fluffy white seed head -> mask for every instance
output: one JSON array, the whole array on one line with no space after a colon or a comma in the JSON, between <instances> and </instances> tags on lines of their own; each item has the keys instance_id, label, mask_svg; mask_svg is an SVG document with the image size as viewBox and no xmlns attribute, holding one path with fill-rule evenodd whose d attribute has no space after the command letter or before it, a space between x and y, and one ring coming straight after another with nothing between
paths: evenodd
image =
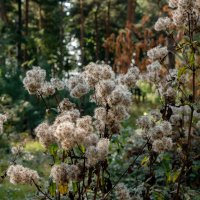
<instances>
[{"instance_id":1,"label":"fluffy white seed head","mask_svg":"<svg viewBox=\"0 0 200 200\"><path fill-rule=\"evenodd\" d=\"M67 111L73 109L75 106L75 104L71 102L70 101L68 98L64 98L59 104L58 109L60 112Z\"/></svg>"},{"instance_id":2,"label":"fluffy white seed head","mask_svg":"<svg viewBox=\"0 0 200 200\"><path fill-rule=\"evenodd\" d=\"M98 156L96 155L98 155L98 151L96 147L95 146L91 146L87 148L86 153L85 155L87 159L87 163L89 166L93 166L97 164L98 160Z\"/></svg>"},{"instance_id":3,"label":"fluffy white seed head","mask_svg":"<svg viewBox=\"0 0 200 200\"><path fill-rule=\"evenodd\" d=\"M33 180L35 182L38 182L39 178L39 176L37 172L28 168L24 167L21 165L12 165L8 168L7 173L7 174L9 178L11 183L16 184L33 184Z\"/></svg>"},{"instance_id":4,"label":"fluffy white seed head","mask_svg":"<svg viewBox=\"0 0 200 200\"><path fill-rule=\"evenodd\" d=\"M171 24L171 19L168 17L161 17L163 18L159 18L157 22L156 22L154 27L156 31L160 31L164 30L164 31L168 29Z\"/></svg>"},{"instance_id":5,"label":"fluffy white seed head","mask_svg":"<svg viewBox=\"0 0 200 200\"><path fill-rule=\"evenodd\" d=\"M51 81L51 83L54 87L55 88L58 90L63 90L65 86L64 82L61 80L57 78L51 78L50 83Z\"/></svg>"},{"instance_id":6,"label":"fluffy white seed head","mask_svg":"<svg viewBox=\"0 0 200 200\"><path fill-rule=\"evenodd\" d=\"M172 139L168 137L164 137L161 139L154 140L153 145L152 147L155 152L160 153L166 151L171 150L173 145Z\"/></svg>"},{"instance_id":7,"label":"fluffy white seed head","mask_svg":"<svg viewBox=\"0 0 200 200\"><path fill-rule=\"evenodd\" d=\"M58 184L64 184L68 182L69 176L68 178L67 165L64 163L63 163L59 165L54 165L51 170L50 176L52 177L54 182L56 182Z\"/></svg>"},{"instance_id":8,"label":"fluffy white seed head","mask_svg":"<svg viewBox=\"0 0 200 200\"><path fill-rule=\"evenodd\" d=\"M55 143L55 138L53 134L53 132L51 128L48 124L44 122L44 123L41 124L35 129L36 135L39 139L40 143L45 147L47 147L52 144Z\"/></svg>"},{"instance_id":9,"label":"fluffy white seed head","mask_svg":"<svg viewBox=\"0 0 200 200\"><path fill-rule=\"evenodd\" d=\"M149 50L147 53L147 55L151 61L154 61L159 60L164 58L168 53L167 47L164 47L158 46L154 48Z\"/></svg>"},{"instance_id":10,"label":"fluffy white seed head","mask_svg":"<svg viewBox=\"0 0 200 200\"><path fill-rule=\"evenodd\" d=\"M42 87L38 90L40 95L42 95L42 97L47 97L51 96L55 94L55 89L53 85L49 82L45 81L41 86Z\"/></svg>"},{"instance_id":11,"label":"fluffy white seed head","mask_svg":"<svg viewBox=\"0 0 200 200\"><path fill-rule=\"evenodd\" d=\"M55 132L54 135L61 144L62 148L68 150L72 148L74 148L72 147L76 144L75 141L74 134L75 130L75 126L74 123L70 122L64 122L60 123L57 127Z\"/></svg>"},{"instance_id":12,"label":"fluffy white seed head","mask_svg":"<svg viewBox=\"0 0 200 200\"><path fill-rule=\"evenodd\" d=\"M98 155L98 159L101 161L105 160L108 154L109 150L109 146L110 142L109 139L102 138L102 140L101 138L97 144L97 148L96 146L98 154L96 155Z\"/></svg>"},{"instance_id":13,"label":"fluffy white seed head","mask_svg":"<svg viewBox=\"0 0 200 200\"><path fill-rule=\"evenodd\" d=\"M76 126L85 130L88 134L92 132L93 129L92 124L92 117L88 115L89 116L85 116L81 118L78 118L76 122Z\"/></svg>"},{"instance_id":14,"label":"fluffy white seed head","mask_svg":"<svg viewBox=\"0 0 200 200\"><path fill-rule=\"evenodd\" d=\"M148 129L152 127L153 125L153 123L149 116L144 116L140 117L137 121L137 125L141 128L144 129Z\"/></svg>"},{"instance_id":15,"label":"fluffy white seed head","mask_svg":"<svg viewBox=\"0 0 200 200\"><path fill-rule=\"evenodd\" d=\"M46 77L46 71L42 69L39 67L33 67L33 69L26 72L26 76L23 80L24 87L25 87L27 91L31 94L37 94L38 90L40 89L44 82Z\"/></svg>"},{"instance_id":16,"label":"fluffy white seed head","mask_svg":"<svg viewBox=\"0 0 200 200\"><path fill-rule=\"evenodd\" d=\"M96 146L97 142L98 144L99 138L97 135L98 134L91 134L85 137L83 143L84 141L84 146L87 147L92 146Z\"/></svg>"}]
</instances>

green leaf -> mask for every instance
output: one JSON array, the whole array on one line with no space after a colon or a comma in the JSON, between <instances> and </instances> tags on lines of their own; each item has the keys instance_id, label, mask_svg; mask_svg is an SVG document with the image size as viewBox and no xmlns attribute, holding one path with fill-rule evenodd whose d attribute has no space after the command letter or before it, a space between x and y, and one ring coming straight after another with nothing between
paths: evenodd
<instances>
[{"instance_id":1,"label":"green leaf","mask_svg":"<svg viewBox=\"0 0 200 200\"><path fill-rule=\"evenodd\" d=\"M178 178L180 174L180 171L178 170L173 173L173 177L172 181L175 183Z\"/></svg>"},{"instance_id":2,"label":"green leaf","mask_svg":"<svg viewBox=\"0 0 200 200\"><path fill-rule=\"evenodd\" d=\"M50 108L50 110L56 113L57 114L58 114L58 110L55 108Z\"/></svg>"},{"instance_id":3,"label":"green leaf","mask_svg":"<svg viewBox=\"0 0 200 200\"><path fill-rule=\"evenodd\" d=\"M80 150L81 148L82 153L85 153L85 147L82 145L80 145Z\"/></svg>"},{"instance_id":4,"label":"green leaf","mask_svg":"<svg viewBox=\"0 0 200 200\"><path fill-rule=\"evenodd\" d=\"M142 159L141 164L143 166L147 166L147 165L149 161L149 157L146 156Z\"/></svg>"},{"instance_id":5,"label":"green leaf","mask_svg":"<svg viewBox=\"0 0 200 200\"><path fill-rule=\"evenodd\" d=\"M185 66L183 66L179 68L178 71L178 78L179 80L181 76L186 73L187 67Z\"/></svg>"},{"instance_id":6,"label":"green leaf","mask_svg":"<svg viewBox=\"0 0 200 200\"><path fill-rule=\"evenodd\" d=\"M157 192L153 192L153 196L155 200L165 200L165 198L162 194Z\"/></svg>"},{"instance_id":7,"label":"green leaf","mask_svg":"<svg viewBox=\"0 0 200 200\"><path fill-rule=\"evenodd\" d=\"M193 50L189 56L189 62L192 67L195 63L195 56Z\"/></svg>"},{"instance_id":8,"label":"green leaf","mask_svg":"<svg viewBox=\"0 0 200 200\"><path fill-rule=\"evenodd\" d=\"M77 193L78 189L77 184L77 182L72 182L73 192L74 194Z\"/></svg>"},{"instance_id":9,"label":"green leaf","mask_svg":"<svg viewBox=\"0 0 200 200\"><path fill-rule=\"evenodd\" d=\"M52 144L50 147L49 151L52 156L56 156L57 155L58 145L56 144Z\"/></svg>"},{"instance_id":10,"label":"green leaf","mask_svg":"<svg viewBox=\"0 0 200 200\"><path fill-rule=\"evenodd\" d=\"M167 171L166 174L167 181L166 179L167 183L170 183L172 181L172 177L170 171Z\"/></svg>"},{"instance_id":11,"label":"green leaf","mask_svg":"<svg viewBox=\"0 0 200 200\"><path fill-rule=\"evenodd\" d=\"M51 196L55 196L56 194L56 183L53 183L53 181L51 181L49 187L49 192Z\"/></svg>"}]
</instances>

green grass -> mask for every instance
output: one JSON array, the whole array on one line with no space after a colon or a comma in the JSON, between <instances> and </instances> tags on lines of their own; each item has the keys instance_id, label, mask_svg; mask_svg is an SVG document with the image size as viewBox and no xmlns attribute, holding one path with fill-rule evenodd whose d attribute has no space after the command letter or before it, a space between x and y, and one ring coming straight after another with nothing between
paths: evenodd
<instances>
[{"instance_id":1,"label":"green grass","mask_svg":"<svg viewBox=\"0 0 200 200\"><path fill-rule=\"evenodd\" d=\"M27 151L32 153L43 152L45 151L45 148L37 141L28 141L30 142L26 143L25 148L24 147L25 151Z\"/></svg>"},{"instance_id":2,"label":"green grass","mask_svg":"<svg viewBox=\"0 0 200 200\"><path fill-rule=\"evenodd\" d=\"M33 186L25 185L15 185L11 184L7 181L4 181L3 184L0 184L0 199L3 200L19 200L34 199L30 196L34 196L33 195L35 191L35 188Z\"/></svg>"}]
</instances>

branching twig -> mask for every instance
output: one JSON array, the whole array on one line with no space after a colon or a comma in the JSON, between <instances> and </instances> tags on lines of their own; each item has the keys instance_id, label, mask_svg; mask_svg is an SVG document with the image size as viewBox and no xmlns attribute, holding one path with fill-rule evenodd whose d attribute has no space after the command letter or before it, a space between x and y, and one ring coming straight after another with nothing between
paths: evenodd
<instances>
[{"instance_id":1,"label":"branching twig","mask_svg":"<svg viewBox=\"0 0 200 200\"><path fill-rule=\"evenodd\" d=\"M134 166L135 163L139 157L143 152L149 141L149 138L148 140L143 146L141 150L136 157L129 166L121 175L112 187L110 191L106 194L105 195L102 199L103 200L107 198L110 193L111 193L114 188L115 190L115 188L119 183L123 177L127 174L131 167Z\"/></svg>"},{"instance_id":2,"label":"branching twig","mask_svg":"<svg viewBox=\"0 0 200 200\"><path fill-rule=\"evenodd\" d=\"M32 180L33 184L34 184L38 191L44 195L47 199L52 200L53 200L48 194L42 191L39 185L37 185L37 184L34 180L33 178Z\"/></svg>"}]
</instances>

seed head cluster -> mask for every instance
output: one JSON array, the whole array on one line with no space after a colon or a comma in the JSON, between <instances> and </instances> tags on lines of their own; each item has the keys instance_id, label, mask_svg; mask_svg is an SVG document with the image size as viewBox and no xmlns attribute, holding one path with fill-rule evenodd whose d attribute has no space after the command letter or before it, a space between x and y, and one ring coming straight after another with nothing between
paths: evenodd
<instances>
[{"instance_id":1,"label":"seed head cluster","mask_svg":"<svg viewBox=\"0 0 200 200\"><path fill-rule=\"evenodd\" d=\"M69 165L65 163L63 163L59 165L55 165L52 167L50 175L57 184L65 184L69 182L69 180L77 181L80 173L80 170L78 166L76 165Z\"/></svg>"},{"instance_id":2,"label":"seed head cluster","mask_svg":"<svg viewBox=\"0 0 200 200\"><path fill-rule=\"evenodd\" d=\"M171 150L173 146L172 137L171 139L172 133L172 127L171 123L167 121L163 121L159 112L155 110L156 111L151 112L149 115L140 117L137 121L138 126L142 129L142 136L147 139L151 139L150 140L152 143L152 147L154 151L159 153L164 151Z\"/></svg>"},{"instance_id":3,"label":"seed head cluster","mask_svg":"<svg viewBox=\"0 0 200 200\"><path fill-rule=\"evenodd\" d=\"M29 93L30 94L34 94L39 95L43 97L48 97L54 95L56 90L63 90L65 86L64 82L56 78L52 78L50 81L46 81L46 72L45 70L40 68L41 67L32 67L34 68L26 72L26 76L23 80L23 83L25 88Z\"/></svg>"},{"instance_id":4,"label":"seed head cluster","mask_svg":"<svg viewBox=\"0 0 200 200\"><path fill-rule=\"evenodd\" d=\"M160 31L164 30L164 31L168 29L170 26L172 22L170 18L168 17L162 17L164 18L159 18L154 27L156 31Z\"/></svg>"},{"instance_id":5,"label":"seed head cluster","mask_svg":"<svg viewBox=\"0 0 200 200\"><path fill-rule=\"evenodd\" d=\"M118 134L120 130L120 123L129 117L129 110L132 100L131 93L128 89L135 87L139 78L139 71L137 67L131 67L126 74L117 76L109 65L90 63L83 72L69 78L66 82L66 87L72 98L80 98L90 92L91 96L91 101L95 102L97 106L92 117L88 115L82 116L75 104L71 102L68 98L64 98L58 105L58 115L55 119L52 124L45 122L41 123L35 130L36 134L43 146L47 148L53 144L56 144L65 151L70 151L74 148L82 146L85 148L85 154L87 166L93 166L105 160L109 152L110 137L114 134ZM45 82L45 77L39 82L43 81L43 85L37 90L45 97L52 94L57 90L64 89L61 81L57 79L51 79L51 82ZM58 173L62 177L61 173L69 174L68 165L67 169L64 164L62 165L54 166L52 169L51 175L56 182L64 182L71 178L66 178L66 180L60 180ZM40 70L45 74L41 68L36 68L41 74ZM35 71L31 71L31 73L35 73Z\"/></svg>"},{"instance_id":6,"label":"seed head cluster","mask_svg":"<svg viewBox=\"0 0 200 200\"><path fill-rule=\"evenodd\" d=\"M24 167L21 165L11 165L7 170L7 174L10 179L10 182L14 184L33 184L33 182L37 183L39 179L39 176L37 172L28 168Z\"/></svg>"}]
</instances>

